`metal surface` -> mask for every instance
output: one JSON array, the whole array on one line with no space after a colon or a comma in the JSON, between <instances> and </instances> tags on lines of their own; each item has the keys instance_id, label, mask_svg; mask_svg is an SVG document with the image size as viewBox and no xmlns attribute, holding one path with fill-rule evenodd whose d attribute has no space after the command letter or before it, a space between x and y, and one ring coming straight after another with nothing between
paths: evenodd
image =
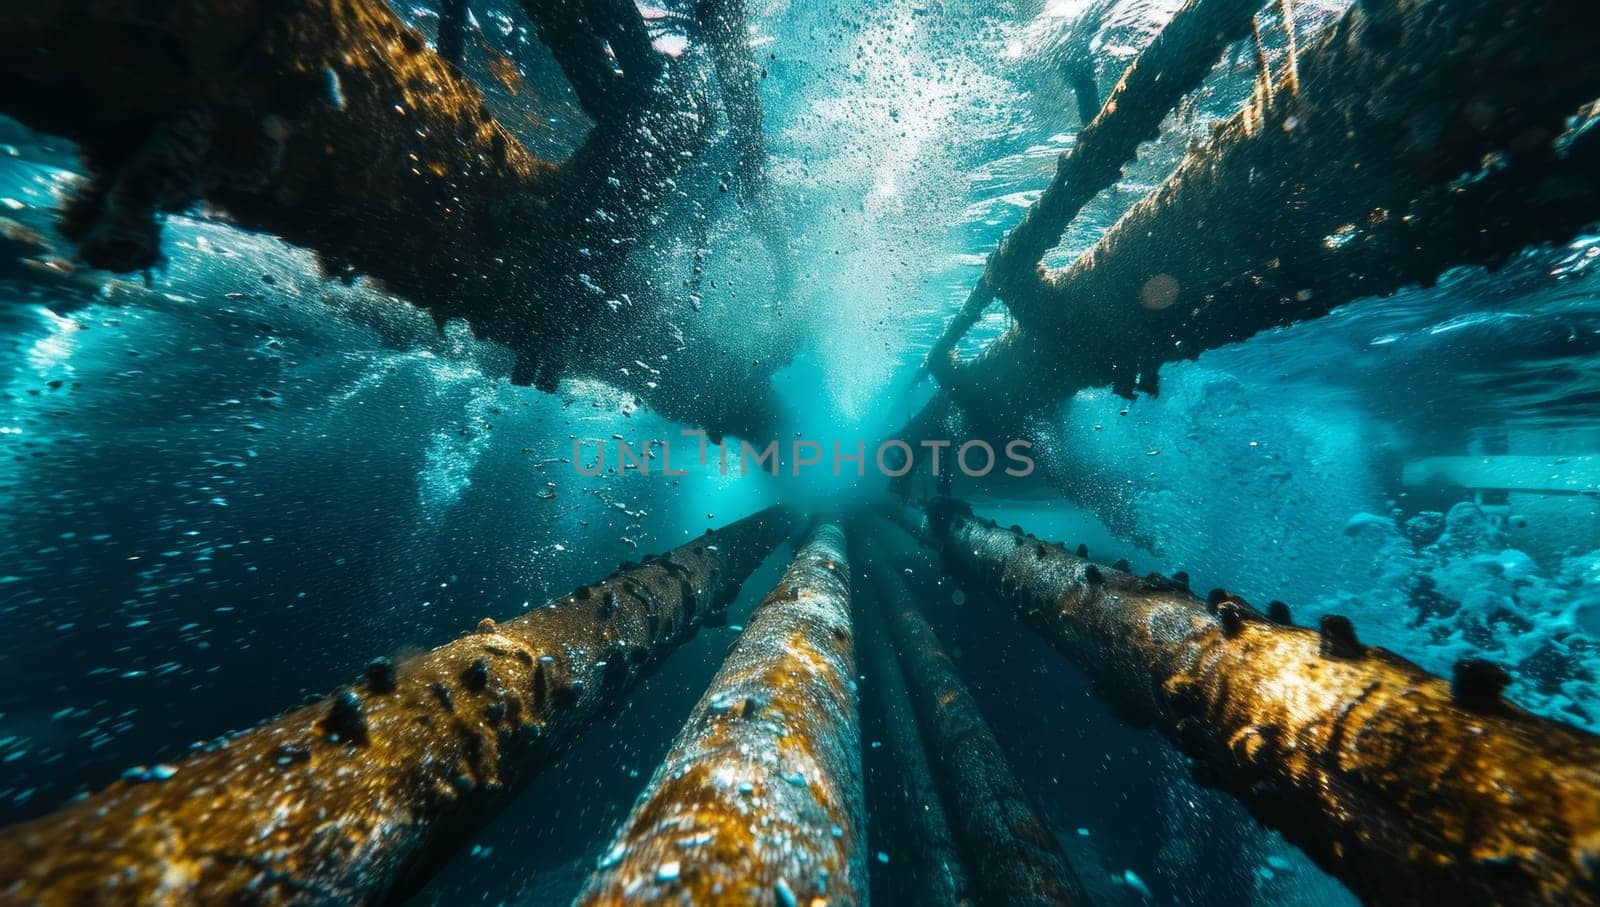
<instances>
[{"instance_id":1,"label":"metal surface","mask_svg":"<svg viewBox=\"0 0 1600 907\"><path fill-rule=\"evenodd\" d=\"M1194 759L1197 778L1231 793L1364 899L1377 904L1600 904L1600 739L1558 722L1533 716L1500 699L1505 673L1483 662L1463 662L1449 681L1379 648L1362 645L1348 619L1324 615L1319 631L1276 623L1220 589L1203 602L1183 584L1157 576L1142 579L972 516L967 506L944 498L928 506L930 532L952 574L1004 603L1086 673L1127 720L1153 725Z\"/></svg>"},{"instance_id":2,"label":"metal surface","mask_svg":"<svg viewBox=\"0 0 1600 907\"><path fill-rule=\"evenodd\" d=\"M930 760L971 878L976 902L997 907L1014 904L1087 904L1088 898L1047 823L1040 816L932 628L916 608L903 581L882 557L871 557L870 564L903 670L909 696L930 755Z\"/></svg>"},{"instance_id":3,"label":"metal surface","mask_svg":"<svg viewBox=\"0 0 1600 907\"><path fill-rule=\"evenodd\" d=\"M659 903L816 905L862 903L866 900L865 831L848 566L843 532L832 523L818 526L777 585L760 604L576 902L582 905Z\"/></svg>"},{"instance_id":4,"label":"metal surface","mask_svg":"<svg viewBox=\"0 0 1600 907\"><path fill-rule=\"evenodd\" d=\"M340 903L378 901L424 877L528 778L555 758L569 739L621 700L641 676L731 602L742 582L788 532L791 515L775 507L726 526L505 623L485 619L472 634L398 665L375 660L361 682L249 731L215 741L187 761L124 781L52 815L0 832L0 902L54 905L101 904Z\"/></svg>"}]
</instances>

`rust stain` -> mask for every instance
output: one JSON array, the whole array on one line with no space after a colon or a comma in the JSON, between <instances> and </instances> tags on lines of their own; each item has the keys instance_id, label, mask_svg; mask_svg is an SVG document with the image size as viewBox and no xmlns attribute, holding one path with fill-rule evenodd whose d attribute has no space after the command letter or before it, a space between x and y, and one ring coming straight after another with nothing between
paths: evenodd
<instances>
[{"instance_id":1,"label":"rust stain","mask_svg":"<svg viewBox=\"0 0 1600 907\"><path fill-rule=\"evenodd\" d=\"M363 679L321 702L295 710L245 733L216 740L162 781L122 782L50 816L0 832L0 900L33 904L192 904L378 900L426 875L460 838L436 834L439 828L471 823L550 761L561 744L613 705L656 663L695 633L702 619L725 611L739 585L789 529L789 513L774 507L646 561L504 623L486 619L473 632L428 653L394 665L375 660Z\"/></svg>"},{"instance_id":2,"label":"rust stain","mask_svg":"<svg viewBox=\"0 0 1600 907\"><path fill-rule=\"evenodd\" d=\"M963 503L945 500L929 506L929 523L952 572L987 590L1093 677L1129 718L1153 724L1192 757L1208 781L1232 794L1371 903L1525 903L1600 904L1600 737L1528 713L1492 694L1473 698L1395 654L1342 637L1338 620L1318 630L1276 623L1226 593L1214 608L1164 576L1139 577L1088 561L972 516Z\"/></svg>"},{"instance_id":3,"label":"rust stain","mask_svg":"<svg viewBox=\"0 0 1600 907\"><path fill-rule=\"evenodd\" d=\"M864 821L849 590L842 531L825 523L801 549L778 585L765 597L593 875L577 903L587 905L650 903L723 904L851 904L865 901Z\"/></svg>"}]
</instances>

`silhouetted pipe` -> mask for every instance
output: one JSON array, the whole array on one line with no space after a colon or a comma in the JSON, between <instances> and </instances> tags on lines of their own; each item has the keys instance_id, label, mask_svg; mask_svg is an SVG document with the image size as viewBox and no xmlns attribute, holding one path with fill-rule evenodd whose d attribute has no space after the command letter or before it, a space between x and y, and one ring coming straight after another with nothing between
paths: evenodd
<instances>
[{"instance_id":1,"label":"silhouetted pipe","mask_svg":"<svg viewBox=\"0 0 1600 907\"><path fill-rule=\"evenodd\" d=\"M1060 68L1067 81L1071 85L1081 125L1086 127L1102 110L1102 101L1096 78L1096 62L1107 17L1115 10L1119 0L1093 0L1073 19L1069 39L1063 46Z\"/></svg>"},{"instance_id":2,"label":"silhouetted pipe","mask_svg":"<svg viewBox=\"0 0 1600 907\"><path fill-rule=\"evenodd\" d=\"M1069 72L1068 78L1072 86L1080 118L1085 125L1092 121L1101 108L1093 64L1085 64Z\"/></svg>"},{"instance_id":3,"label":"silhouetted pipe","mask_svg":"<svg viewBox=\"0 0 1600 907\"><path fill-rule=\"evenodd\" d=\"M635 5L617 0L522 0L522 7L536 27L541 41L550 49L585 113L597 125L625 115L631 108L647 101L649 87L662 75L664 58L653 50L642 16Z\"/></svg>"},{"instance_id":4,"label":"silhouetted pipe","mask_svg":"<svg viewBox=\"0 0 1600 907\"><path fill-rule=\"evenodd\" d=\"M341 903L377 901L416 885L584 727L620 701L642 675L732 602L742 581L789 531L791 514L771 507L504 623L485 618L474 632L424 655L395 664L378 658L356 685L239 735L219 739L178 765L143 771L59 812L0 832L0 901L47 905L110 904Z\"/></svg>"},{"instance_id":5,"label":"silhouetted pipe","mask_svg":"<svg viewBox=\"0 0 1600 907\"><path fill-rule=\"evenodd\" d=\"M1450 682L1378 647L1362 645L1347 619L1328 614L1317 631L1275 623L1220 589L1201 602L1182 584L1155 575L1142 579L974 517L966 505L945 498L928 505L928 532L953 575L1005 603L1086 674L1130 722L1153 725L1195 760L1197 777L1230 793L1363 898L1377 904L1600 904L1600 737L1525 712L1499 698L1506 674L1483 662L1463 662Z\"/></svg>"},{"instance_id":6,"label":"silhouetted pipe","mask_svg":"<svg viewBox=\"0 0 1600 907\"><path fill-rule=\"evenodd\" d=\"M869 565L899 654L908 692L974 886L977 902L988 905L1037 904L1087 904L1087 897L1048 824L1040 816L931 627L915 607L903 582L883 557L871 557Z\"/></svg>"},{"instance_id":7,"label":"silhouetted pipe","mask_svg":"<svg viewBox=\"0 0 1600 907\"><path fill-rule=\"evenodd\" d=\"M576 902L582 905L658 903L811 905L864 903L866 897L865 836L848 566L843 532L835 524L822 524L799 551L780 582L760 604Z\"/></svg>"},{"instance_id":8,"label":"silhouetted pipe","mask_svg":"<svg viewBox=\"0 0 1600 907\"><path fill-rule=\"evenodd\" d=\"M866 538L864 561L879 585L871 603L856 598L857 625L866 663L866 682L883 720L885 747L894 765L895 791L883 794L894 801L895 830L905 841L893 863L913 889L906 894L915 898L914 903L931 907L950 907L973 904L970 882L932 770L898 656L891 645L884 616L902 603L882 588L883 549Z\"/></svg>"}]
</instances>

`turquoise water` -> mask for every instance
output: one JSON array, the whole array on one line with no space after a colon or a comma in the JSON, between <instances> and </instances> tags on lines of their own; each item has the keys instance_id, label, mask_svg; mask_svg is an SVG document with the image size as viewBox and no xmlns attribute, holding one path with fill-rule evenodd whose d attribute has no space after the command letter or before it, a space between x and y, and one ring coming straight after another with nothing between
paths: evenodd
<instances>
[{"instance_id":1,"label":"turquoise water","mask_svg":"<svg viewBox=\"0 0 1600 907\"><path fill-rule=\"evenodd\" d=\"M404 655L444 643L486 616L509 617L638 558L778 501L816 508L870 502L885 492L882 477L732 475L678 456L696 443L639 397L598 379L569 380L553 393L510 384L510 356L457 322L442 329L373 280L324 280L308 252L194 209L165 219L162 266L145 276L37 266L33 244L0 244L0 646L0 823L40 816L138 765L178 761L193 742L242 729L348 680L375 654ZM1030 483L954 487L983 513L1157 572L1188 571L1195 585L1352 617L1364 638L1442 674L1460 657L1485 656L1512 670L1511 698L1537 713L1600 731L1600 235L1523 255L1493 274L1472 269L1163 368L1161 395L1132 401L1091 389L1028 422L1039 470ZM780 437L874 444L915 414L932 390L914 377L927 349L965 297L990 250L1042 188L1081 127L1067 80L1045 62L1089 45L1104 89L1172 12L1169 0L1129 0L1087 34L1076 3L776 0L752 8L770 166L796 280L782 283L774 257L732 201L708 202L703 242L665 234L628 262L634 278L681 287L698 250L705 269L692 306L685 294L669 315L685 340L671 355L715 383L725 357L775 361ZM942 581L930 606L976 696L1079 871L1106 903L1351 903L1351 896L1224 795L1192 784L1176 752L1108 715L1076 672L1014 622L961 605ZM483 831L417 897L422 903L544 903L570 897L661 757L748 611L778 576L780 555L747 582L729 628L705 631ZM483 52L516 60L538 99L541 126L505 114L523 101L488 82L491 107L535 153L559 159L578 144L586 124L519 13L473 2L471 30ZM1077 222L1047 264L1079 255L1250 92L1250 71L1224 61L1195 102ZM0 119L0 215L70 258L52 215L78 167L70 144ZM669 440L684 477L574 471L573 437ZM1511 479L1426 472L1431 457L1517 457ZM1302 2L1303 37L1329 22L1343 3ZM996 306L963 341L970 354L1008 323ZM413 4L399 11L428 34L437 15Z\"/></svg>"}]
</instances>

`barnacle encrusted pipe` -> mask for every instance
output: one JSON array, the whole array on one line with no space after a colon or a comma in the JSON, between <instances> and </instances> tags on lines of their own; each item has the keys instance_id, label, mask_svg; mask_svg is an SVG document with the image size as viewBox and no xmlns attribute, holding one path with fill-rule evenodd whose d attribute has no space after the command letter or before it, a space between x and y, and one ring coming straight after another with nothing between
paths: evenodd
<instances>
[{"instance_id":1,"label":"barnacle encrusted pipe","mask_svg":"<svg viewBox=\"0 0 1600 907\"><path fill-rule=\"evenodd\" d=\"M1194 760L1198 778L1229 792L1368 902L1378 904L1600 904L1600 737L1528 713L1499 698L1505 675L1482 662L1464 662L1448 681L1380 648L1361 644L1348 619L1328 614L1318 630L1279 624L1220 589L1202 602L1183 584L1155 575L1142 579L974 517L965 505L945 498L928 505L928 531L952 574L1002 601L1088 675L1128 720L1155 726Z\"/></svg>"},{"instance_id":2,"label":"barnacle encrusted pipe","mask_svg":"<svg viewBox=\"0 0 1600 907\"><path fill-rule=\"evenodd\" d=\"M943 383L976 414L1031 412L1087 388L1109 385L1124 396L1156 390L1159 368L1276 327L1316 318L1350 301L1431 283L1453 266L1498 266L1527 247L1567 241L1600 218L1600 187L1593 136L1569 135L1571 121L1600 93L1600 31L1569 24L1593 16L1589 0L1387 0L1355 3L1308 45L1295 71L1282 71L1269 101L1260 95L1186 156L1163 185L1136 204L1082 256L1005 298L1016 324Z\"/></svg>"},{"instance_id":3,"label":"barnacle encrusted pipe","mask_svg":"<svg viewBox=\"0 0 1600 907\"><path fill-rule=\"evenodd\" d=\"M798 552L781 581L760 604L576 902L582 906L651 903L813 905L862 903L866 900L865 831L849 577L844 534L836 524L823 523Z\"/></svg>"},{"instance_id":4,"label":"barnacle encrusted pipe","mask_svg":"<svg viewBox=\"0 0 1600 907\"><path fill-rule=\"evenodd\" d=\"M929 351L929 367L942 382L948 377L948 359L957 344L995 295L1008 300L1033 289L1040 260L1051 248L1059 244L1068 225L1097 194L1114 184L1143 141L1157 137L1161 122L1178 102L1201 83L1231 43L1249 34L1253 13L1263 5L1257 0L1188 0L1126 71L1105 104L1077 136L1073 147L1060 155L1054 177L988 259L984 273L960 313Z\"/></svg>"},{"instance_id":5,"label":"barnacle encrusted pipe","mask_svg":"<svg viewBox=\"0 0 1600 907\"><path fill-rule=\"evenodd\" d=\"M465 319L479 338L506 345L515 355L513 381L553 390L562 378L598 378L635 394L668 416L720 432L760 432L713 394L678 393L630 368L639 354L589 338L650 330L636 315L612 311L630 251L656 228L677 181L706 146L715 121L702 49L695 43L676 59L654 52L637 6L612 0L529 2L541 38L596 125L561 163L535 158L507 125L538 114L521 101L492 100L467 77L460 54L468 4L451 0L440 9L440 52L384 0L182 0L130 4L121 0L0 3L0 114L79 144L86 179L72 184L57 226L86 264L114 271L145 271L161 263L164 216L203 205L246 230L265 232L315 252L325 274L349 280L363 274L430 313L436 322ZM745 393L767 404L764 386Z\"/></svg>"},{"instance_id":6,"label":"barnacle encrusted pipe","mask_svg":"<svg viewBox=\"0 0 1600 907\"><path fill-rule=\"evenodd\" d=\"M415 885L533 774L550 763L578 732L618 702L645 672L728 606L742 582L788 532L792 515L772 507L724 527L504 623L485 618L475 631L426 654L397 663L376 659L361 681L316 704L300 708L247 732L220 739L156 779L125 780L49 816L0 832L0 902L51 905L103 904L342 903L378 902Z\"/></svg>"},{"instance_id":7,"label":"barnacle encrusted pipe","mask_svg":"<svg viewBox=\"0 0 1600 907\"><path fill-rule=\"evenodd\" d=\"M961 856L934 774L899 660L891 644L885 616L903 606L903 601L878 586L872 596L856 596L856 611L868 696L880 715L886 751L894 765L891 788L880 799L889 803L887 823L893 828L889 836L905 841L892 865L898 883L906 887L901 896L926 907L952 907L973 904L970 875ZM859 558L881 584L885 551L860 532L866 557Z\"/></svg>"},{"instance_id":8,"label":"barnacle encrusted pipe","mask_svg":"<svg viewBox=\"0 0 1600 907\"><path fill-rule=\"evenodd\" d=\"M548 193L557 167L532 156L488 110L483 95L381 0L221 0L143 4L137 14L125 2L77 0L47 4L6 4L0 17L0 110L33 127L78 141L91 179L75 188L61 227L92 266L136 271L158 263L160 215L204 201L223 208L243 227L270 231L319 252L335 274L352 266L428 303L463 292L459 258L498 246L504 225L496 210L506 198Z\"/></svg>"},{"instance_id":9,"label":"barnacle encrusted pipe","mask_svg":"<svg viewBox=\"0 0 1600 907\"><path fill-rule=\"evenodd\" d=\"M903 581L882 557L873 557L869 564L900 658L911 703L930 753L930 760L973 883L976 901L986 905L1033 904L1071 905L1089 903L1087 897L1048 824L1041 818L932 628L916 608Z\"/></svg>"}]
</instances>

